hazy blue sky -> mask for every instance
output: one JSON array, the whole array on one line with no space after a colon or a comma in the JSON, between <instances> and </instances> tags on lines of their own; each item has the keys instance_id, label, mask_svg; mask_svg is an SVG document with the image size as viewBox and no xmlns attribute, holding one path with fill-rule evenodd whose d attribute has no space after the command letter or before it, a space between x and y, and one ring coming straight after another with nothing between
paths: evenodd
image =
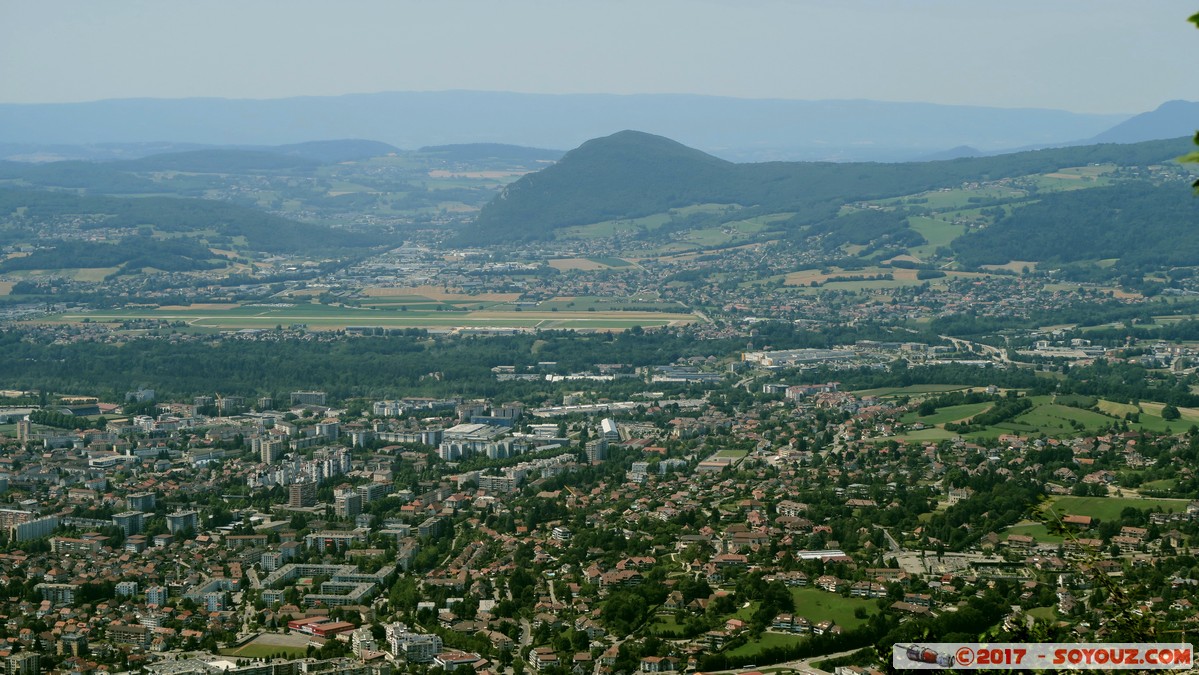
<instances>
[{"instance_id":1,"label":"hazy blue sky","mask_svg":"<svg viewBox=\"0 0 1199 675\"><path fill-rule=\"evenodd\" d=\"M0 102L68 102L110 98L203 96L261 98L388 91L469 89L547 93L692 93L757 98L825 99L850 98L1063 109L1082 112L1141 112L1170 99L1199 100L1199 31L1184 20L1199 9L1195 0L333 0L0 0Z\"/></svg>"}]
</instances>

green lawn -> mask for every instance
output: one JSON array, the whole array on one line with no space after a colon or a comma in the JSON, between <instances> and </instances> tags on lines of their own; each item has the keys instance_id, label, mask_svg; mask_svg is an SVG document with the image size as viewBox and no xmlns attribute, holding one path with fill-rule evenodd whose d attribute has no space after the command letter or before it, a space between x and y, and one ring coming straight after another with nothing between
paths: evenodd
<instances>
[{"instance_id":1,"label":"green lawn","mask_svg":"<svg viewBox=\"0 0 1199 675\"><path fill-rule=\"evenodd\" d=\"M955 432L951 432L939 427L912 431L891 437L887 437L887 440L895 440L901 442L909 442L932 441L949 440L959 435Z\"/></svg>"},{"instance_id":2,"label":"green lawn","mask_svg":"<svg viewBox=\"0 0 1199 675\"><path fill-rule=\"evenodd\" d=\"M967 419L984 411L993 406L994 402L983 402L979 403L948 406L937 410L934 414L922 417L913 412L908 414L901 418L901 422L908 424L914 423L918 421L927 425L943 424L947 422L955 422Z\"/></svg>"},{"instance_id":3,"label":"green lawn","mask_svg":"<svg viewBox=\"0 0 1199 675\"><path fill-rule=\"evenodd\" d=\"M1161 479L1163 480L1150 481L1143 483L1140 487L1141 490L1157 490L1166 491L1173 490L1178 482L1174 479Z\"/></svg>"},{"instance_id":4,"label":"green lawn","mask_svg":"<svg viewBox=\"0 0 1199 675\"><path fill-rule=\"evenodd\" d=\"M673 614L656 614L653 619L646 627L646 632L651 635L674 634L682 634L683 628L675 619Z\"/></svg>"},{"instance_id":5,"label":"green lawn","mask_svg":"<svg viewBox=\"0 0 1199 675\"><path fill-rule=\"evenodd\" d=\"M1070 515L1089 516L1103 521L1118 520L1123 509L1130 507L1142 510L1159 509L1164 512L1184 512L1190 500L1184 499L1144 499L1136 498L1059 496L1052 499L1046 504L1045 509L1052 508L1059 516Z\"/></svg>"},{"instance_id":6,"label":"green lawn","mask_svg":"<svg viewBox=\"0 0 1199 675\"><path fill-rule=\"evenodd\" d=\"M745 644L726 652L727 655L736 657L745 656L754 656L772 648L793 646L805 640L806 636L766 632L757 640L750 640Z\"/></svg>"},{"instance_id":7,"label":"green lawn","mask_svg":"<svg viewBox=\"0 0 1199 675\"><path fill-rule=\"evenodd\" d=\"M1060 535L1050 533L1045 525L1041 523L1025 523L1012 526L1004 530L1004 535L1029 535L1034 537L1037 543L1060 543L1065 539Z\"/></svg>"},{"instance_id":8,"label":"green lawn","mask_svg":"<svg viewBox=\"0 0 1199 675\"><path fill-rule=\"evenodd\" d=\"M1051 607L1038 607L1029 609L1025 611L1026 614L1034 618L1046 621L1053 621L1057 619L1055 608L1050 606Z\"/></svg>"},{"instance_id":9,"label":"green lawn","mask_svg":"<svg viewBox=\"0 0 1199 675\"><path fill-rule=\"evenodd\" d=\"M830 619L848 630L863 624L866 620L856 618L854 614L856 609L863 608L868 615L878 613L878 608L875 599L855 598L843 598L838 594L830 593L812 587L790 588L795 605L794 615L806 617L814 624L824 620Z\"/></svg>"},{"instance_id":10,"label":"green lawn","mask_svg":"<svg viewBox=\"0 0 1199 675\"><path fill-rule=\"evenodd\" d=\"M726 618L736 618L748 623L761 604L759 601L751 601L744 604Z\"/></svg>"}]
</instances>

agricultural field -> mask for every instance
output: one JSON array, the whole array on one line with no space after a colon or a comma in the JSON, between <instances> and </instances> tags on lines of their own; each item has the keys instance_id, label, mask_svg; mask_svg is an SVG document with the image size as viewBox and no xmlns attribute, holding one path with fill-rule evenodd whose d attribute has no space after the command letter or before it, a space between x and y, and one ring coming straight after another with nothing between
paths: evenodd
<instances>
[{"instance_id":1,"label":"agricultural field","mask_svg":"<svg viewBox=\"0 0 1199 675\"><path fill-rule=\"evenodd\" d=\"M1031 182L1040 191L1064 191L1106 186L1113 182L1105 175L1115 171L1115 165L1098 165L1079 167L1065 168L1055 172L1025 177L1024 181Z\"/></svg>"},{"instance_id":2,"label":"agricultural field","mask_svg":"<svg viewBox=\"0 0 1199 675\"><path fill-rule=\"evenodd\" d=\"M943 384L918 384L905 387L887 387L855 391L851 393L859 397L885 397L914 396L964 390L971 388L965 385Z\"/></svg>"},{"instance_id":3,"label":"agricultural field","mask_svg":"<svg viewBox=\"0 0 1199 675\"><path fill-rule=\"evenodd\" d=\"M966 232L965 226L939 219L921 216L913 216L908 219L909 226L924 237L927 242L925 245L910 249L912 255L922 259L932 255L938 247L947 246L955 239Z\"/></svg>"},{"instance_id":4,"label":"agricultural field","mask_svg":"<svg viewBox=\"0 0 1199 675\"><path fill-rule=\"evenodd\" d=\"M1185 408L1180 410L1181 418L1171 422L1159 416L1164 404L1151 402L1141 402L1140 407L1104 400L1097 401L1098 412L1049 402L1043 397L1038 397L1033 400L1038 404L1033 410L1018 417L1007 425L997 425L996 429L1006 429L1028 433L1021 428L1027 427L1049 435L1065 433L1070 433L1072 428L1079 433L1092 433L1117 420L1122 420L1130 413L1137 413L1137 421L1129 424L1132 429L1160 432L1173 431L1178 432L1199 421L1199 410Z\"/></svg>"},{"instance_id":5,"label":"agricultural field","mask_svg":"<svg viewBox=\"0 0 1199 675\"><path fill-rule=\"evenodd\" d=\"M628 233L652 232L678 219L683 219L696 214L709 213L729 213L741 207L724 204L698 204L638 218L611 220L585 225L562 228L555 231L555 239L592 239L605 238ZM765 227L765 221L754 219L713 229L719 233L715 234L707 229L690 230L685 240L695 245L704 246L716 246L748 236ZM664 246L661 250L679 247L677 243L672 246Z\"/></svg>"},{"instance_id":6,"label":"agricultural field","mask_svg":"<svg viewBox=\"0 0 1199 675\"><path fill-rule=\"evenodd\" d=\"M1057 437L1067 437L1098 433L1116 423L1127 421L1131 429L1162 433L1169 432L1181 432L1193 424L1199 423L1199 410L1186 408L1180 409L1181 419L1168 421L1159 416L1164 404L1142 401L1139 406L1083 397L1063 397L1037 396L1030 398L1034 405L1032 409L1010 420L976 431L965 433L964 437L978 440L995 438L1006 433L1030 436L1043 435ZM943 430L943 425L952 422L965 422L989 408L992 404L982 403L947 407L923 418L912 411L899 420L905 424L922 423L932 428L909 432L893 437L901 441L943 440L957 434ZM917 395L965 388L924 385L931 388L924 392L916 387L881 389L854 392L861 396L869 395L882 396ZM1135 422L1125 417L1131 413L1136 413ZM1093 403L1096 409L1083 408L1089 403Z\"/></svg>"},{"instance_id":7,"label":"agricultural field","mask_svg":"<svg viewBox=\"0 0 1199 675\"><path fill-rule=\"evenodd\" d=\"M466 309L422 306L414 302L410 308L403 304L389 309L296 303L256 303L220 309L211 307L158 308L91 311L61 314L49 320L64 323L92 322L119 323L136 320L155 320L176 323L180 329L263 330L301 325L312 331L344 330L350 327L456 329L512 328L523 329L623 330L634 326L651 327L688 323L698 320L693 314L682 312L632 311L584 311L526 310L514 306Z\"/></svg>"},{"instance_id":8,"label":"agricultural field","mask_svg":"<svg viewBox=\"0 0 1199 675\"><path fill-rule=\"evenodd\" d=\"M1002 430L1022 431L1026 428L1030 433L1071 433L1075 431L1093 432L1106 425L1111 423L1113 419L1100 413L1041 400L1042 397L1034 397L1035 408L1017 417L1010 423L996 425L995 429Z\"/></svg>"},{"instance_id":9,"label":"agricultural field","mask_svg":"<svg viewBox=\"0 0 1199 675\"><path fill-rule=\"evenodd\" d=\"M460 293L446 290L436 286L414 286L412 287L368 287L361 293L372 301L398 298L415 301L454 303L459 302L512 302L520 298L518 293Z\"/></svg>"},{"instance_id":10,"label":"agricultural field","mask_svg":"<svg viewBox=\"0 0 1199 675\"><path fill-rule=\"evenodd\" d=\"M936 211L956 210L969 208L980 201L1005 200L1019 199L1027 196L1025 191L998 185L973 188L942 189L903 197L882 199L869 202L888 207L898 207L902 206L920 208Z\"/></svg>"},{"instance_id":11,"label":"agricultural field","mask_svg":"<svg viewBox=\"0 0 1199 675\"><path fill-rule=\"evenodd\" d=\"M704 248L720 247L749 240L766 228L770 216L763 218L726 223L716 227L691 230L683 235L682 240Z\"/></svg>"},{"instance_id":12,"label":"agricultural field","mask_svg":"<svg viewBox=\"0 0 1199 675\"><path fill-rule=\"evenodd\" d=\"M661 301L653 295L647 294L626 298L608 298L593 296L560 296L539 302L533 309L537 311L574 311L599 312L642 311L687 312L687 308L681 304L673 301Z\"/></svg>"},{"instance_id":13,"label":"agricultural field","mask_svg":"<svg viewBox=\"0 0 1199 675\"><path fill-rule=\"evenodd\" d=\"M950 406L939 409L932 415L921 417L914 412L904 416L901 421L907 424L919 422L929 426L966 420L991 408L994 404L992 401L979 403Z\"/></svg>"},{"instance_id":14,"label":"agricultural field","mask_svg":"<svg viewBox=\"0 0 1199 675\"><path fill-rule=\"evenodd\" d=\"M612 268L629 267L632 263L621 258L606 256L592 256L587 258L589 261Z\"/></svg>"},{"instance_id":15,"label":"agricultural field","mask_svg":"<svg viewBox=\"0 0 1199 675\"><path fill-rule=\"evenodd\" d=\"M9 277L16 279L34 279L51 276L58 277L66 277L79 282L101 282L111 274L119 270L116 266L107 268L73 268L26 270L18 270L7 273ZM14 282L3 282L10 291Z\"/></svg>"},{"instance_id":16,"label":"agricultural field","mask_svg":"<svg viewBox=\"0 0 1199 675\"><path fill-rule=\"evenodd\" d=\"M1130 426L1148 431L1161 432L1171 431L1176 432L1183 431L1193 424L1199 423L1199 410L1192 408L1179 408L1180 418L1176 420L1166 420L1160 416L1165 404L1151 402L1140 402L1141 411L1136 423Z\"/></svg>"},{"instance_id":17,"label":"agricultural field","mask_svg":"<svg viewBox=\"0 0 1199 675\"><path fill-rule=\"evenodd\" d=\"M589 258L556 258L548 261L548 265L553 268L563 271L593 271L611 269L617 265L610 265L602 261L605 259ZM629 262L621 260L623 266L627 266Z\"/></svg>"},{"instance_id":18,"label":"agricultural field","mask_svg":"<svg viewBox=\"0 0 1199 675\"><path fill-rule=\"evenodd\" d=\"M1039 263L1034 261L1011 261L1001 265L985 265L979 266L985 270L1001 270L1015 273L1019 273L1026 269L1031 271L1036 269Z\"/></svg>"},{"instance_id":19,"label":"agricultural field","mask_svg":"<svg viewBox=\"0 0 1199 675\"><path fill-rule=\"evenodd\" d=\"M557 239L597 239L614 237L620 234L657 229L669 221L669 216L665 214L657 214L637 219L607 221L586 225L563 228L554 232Z\"/></svg>"},{"instance_id":20,"label":"agricultural field","mask_svg":"<svg viewBox=\"0 0 1199 675\"><path fill-rule=\"evenodd\" d=\"M786 274L783 278L784 285L797 288L799 293L806 295L815 294L827 290L837 290L850 292L879 291L928 284L933 287L944 287L949 279L955 277L986 277L991 275L983 273L946 270L944 276L926 280L918 278L918 270L900 267L874 266L853 270L843 270L837 267L821 269L803 270ZM745 282L742 286L750 286L759 282ZM904 256L897 256L897 260L904 260ZM769 283L775 278L762 280ZM865 277L860 280L854 277Z\"/></svg>"}]
</instances>

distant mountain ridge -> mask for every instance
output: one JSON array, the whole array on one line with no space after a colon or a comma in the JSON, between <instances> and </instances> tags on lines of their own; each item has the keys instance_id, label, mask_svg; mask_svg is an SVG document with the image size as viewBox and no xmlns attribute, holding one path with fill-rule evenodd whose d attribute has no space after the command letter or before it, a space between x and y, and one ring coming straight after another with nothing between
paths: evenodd
<instances>
[{"instance_id":1,"label":"distant mountain ridge","mask_svg":"<svg viewBox=\"0 0 1199 675\"><path fill-rule=\"evenodd\" d=\"M1199 102L1176 100L1164 103L1155 110L1137 115L1089 139L1090 143L1131 143L1194 134L1199 128Z\"/></svg>"},{"instance_id":2,"label":"distant mountain ridge","mask_svg":"<svg viewBox=\"0 0 1199 675\"><path fill-rule=\"evenodd\" d=\"M195 99L129 99L66 104L0 104L0 144L89 144L169 141L214 146L254 146L290 144L315 138L373 138L403 149L450 144L497 143L546 148L569 148L620 129L635 128L672 138L727 159L754 161L789 159L845 161L853 160L896 161L967 144L985 152L1025 146L1059 144L1096 135L1127 119L1129 115L1098 115L1034 109L1012 109L861 100L810 101L681 95L548 95L469 91L396 92L266 100Z\"/></svg>"}]
</instances>

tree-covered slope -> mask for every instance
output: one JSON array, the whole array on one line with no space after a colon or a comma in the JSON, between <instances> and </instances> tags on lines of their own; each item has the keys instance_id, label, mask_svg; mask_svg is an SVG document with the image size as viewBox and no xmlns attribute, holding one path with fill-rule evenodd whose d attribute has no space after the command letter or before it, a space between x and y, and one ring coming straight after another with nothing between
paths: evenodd
<instances>
[{"instance_id":1,"label":"tree-covered slope","mask_svg":"<svg viewBox=\"0 0 1199 675\"><path fill-rule=\"evenodd\" d=\"M56 240L40 244L47 247L33 251L30 255L0 260L0 272L27 270L119 267L124 272L135 272L147 267L167 271L186 271L208 269L225 266L225 262L218 259L210 250L195 239L190 238L158 239L146 236L130 236L116 243L103 243Z\"/></svg>"},{"instance_id":2,"label":"tree-covered slope","mask_svg":"<svg viewBox=\"0 0 1199 675\"><path fill-rule=\"evenodd\" d=\"M734 204L772 212L797 212L796 224L825 218L842 203L902 195L975 181L1019 176L1096 163L1141 165L1167 161L1185 152L1187 141L1180 139L1125 145L1095 145L1025 152L999 156L898 164L860 163L785 163L733 164L661 137L630 130L590 141L567 153L557 164L516 181L482 209L474 224L465 230L460 240L479 243L547 239L559 228L626 218L637 218L695 204Z\"/></svg>"},{"instance_id":3,"label":"tree-covered slope","mask_svg":"<svg viewBox=\"0 0 1199 675\"><path fill-rule=\"evenodd\" d=\"M1048 194L1031 204L1015 209L985 229L958 238L953 245L958 261L969 266L1006 263L1012 260L1047 262L1069 262L1119 258L1121 266L1199 266L1199 202L1188 189L1178 184L1155 185L1145 182L1127 182L1108 187Z\"/></svg>"},{"instance_id":4,"label":"tree-covered slope","mask_svg":"<svg viewBox=\"0 0 1199 675\"><path fill-rule=\"evenodd\" d=\"M165 197L123 198L104 196L83 196L62 192L0 189L0 224L27 232L31 221L45 221L82 215L93 217L86 226L92 228L132 228L149 227L154 230L201 238L212 244L222 244L236 238L244 238L244 248L267 253L316 253L386 244L381 235L370 235L296 221L238 205L208 200Z\"/></svg>"},{"instance_id":5,"label":"tree-covered slope","mask_svg":"<svg viewBox=\"0 0 1199 675\"><path fill-rule=\"evenodd\" d=\"M124 194L129 193L158 193L166 191L163 187L146 178L134 175L113 164L98 163L83 161L66 161L37 164L18 162L0 161L0 180L18 181L29 186L78 189L84 189L92 192Z\"/></svg>"}]
</instances>

